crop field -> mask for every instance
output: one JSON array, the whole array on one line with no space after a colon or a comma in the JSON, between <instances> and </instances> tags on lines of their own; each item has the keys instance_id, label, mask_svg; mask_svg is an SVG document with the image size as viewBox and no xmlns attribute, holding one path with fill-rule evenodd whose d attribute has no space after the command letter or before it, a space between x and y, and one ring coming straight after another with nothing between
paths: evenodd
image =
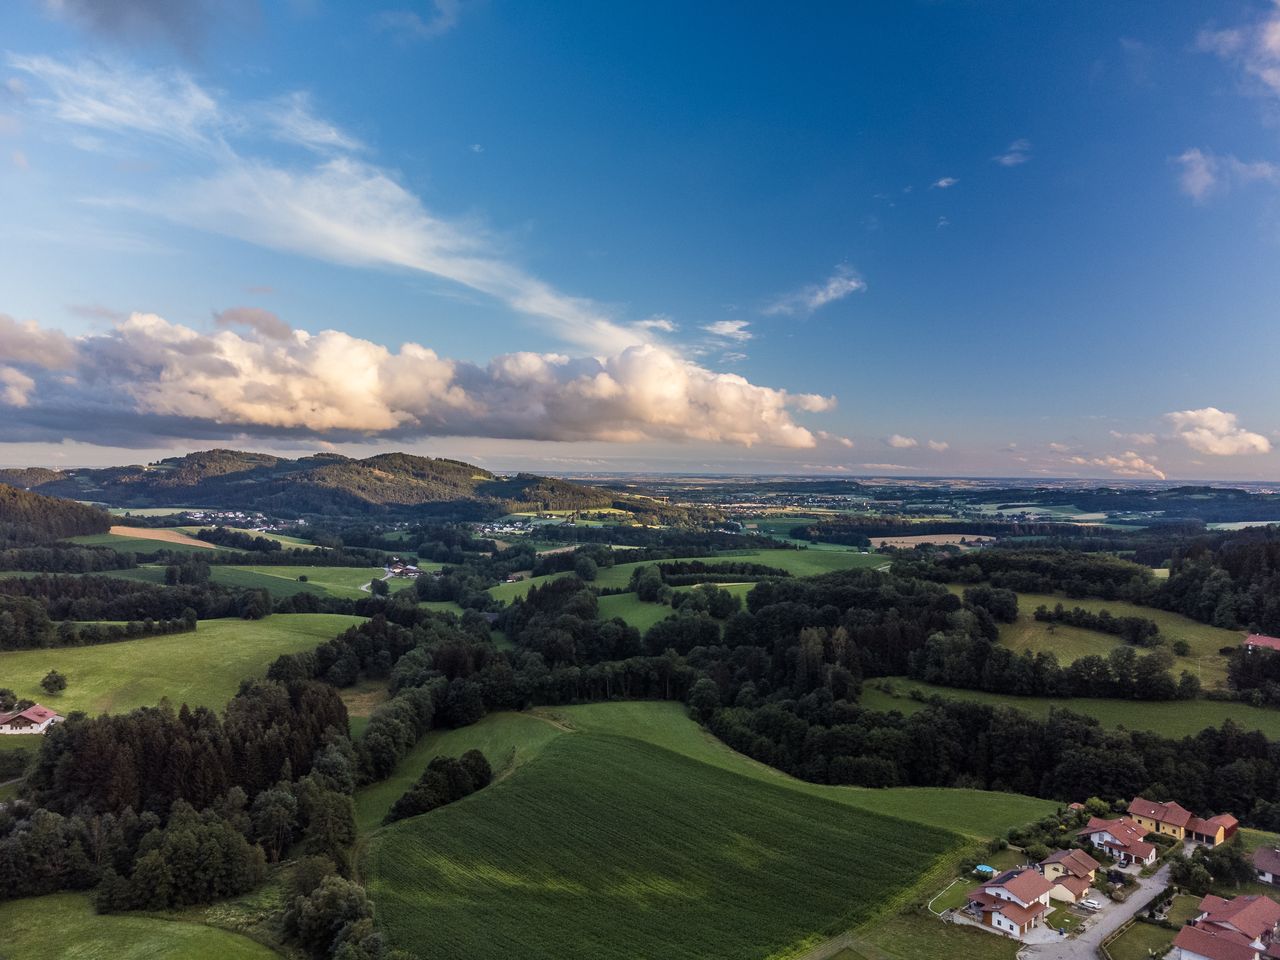
<instances>
[{"instance_id":1,"label":"crop field","mask_svg":"<svg viewBox=\"0 0 1280 960\"><path fill-rule=\"evenodd\" d=\"M0 903L0 954L7 960L180 960L272 960L279 955L244 936L196 923L133 914L98 916L88 895L57 894Z\"/></svg>"},{"instance_id":2,"label":"crop field","mask_svg":"<svg viewBox=\"0 0 1280 960\"><path fill-rule=\"evenodd\" d=\"M370 888L391 943L408 948L428 941L439 959L510 955L534 960L581 956L600 958L764 958L791 946L867 921L963 841L955 834L920 826L905 830L902 823L771 784L752 780L633 739L582 732L555 738L519 772L464 800L389 827L374 838L368 854Z\"/></svg>"},{"instance_id":3,"label":"crop field","mask_svg":"<svg viewBox=\"0 0 1280 960\"><path fill-rule=\"evenodd\" d=\"M760 550L713 557L692 558L711 564L741 562L759 563L786 570L794 576L810 576L844 569L865 568L874 569L888 564L886 557L846 550ZM655 561L624 563L601 569L594 585L604 588L619 588L627 586L634 569ZM525 595L531 587L569 574L560 573L497 585L488 591L498 600L507 601Z\"/></svg>"},{"instance_id":4,"label":"crop field","mask_svg":"<svg viewBox=\"0 0 1280 960\"><path fill-rule=\"evenodd\" d=\"M1218 653L1219 648L1240 646L1242 633L1206 625L1172 612L1125 602L1090 599L1073 599L1060 595L1021 593L1019 597L1019 617L1017 622L1000 626L1001 642L1015 650L1052 651L1064 666L1084 655L1104 655L1124 641L1111 635L1061 624L1037 622L1032 614L1042 604L1050 608L1061 602L1068 610L1077 606L1093 612L1107 610L1115 616L1136 616L1155 621L1165 642L1159 647L1169 652L1175 640L1185 640L1191 648L1187 657L1175 657L1174 674L1185 669L1200 677L1205 687L1226 686L1226 658ZM964 589L959 584L948 587L959 596Z\"/></svg>"},{"instance_id":5,"label":"crop field","mask_svg":"<svg viewBox=\"0 0 1280 960\"><path fill-rule=\"evenodd\" d=\"M362 832L375 829L397 799L412 786L435 755L458 756L470 749L480 749L489 761L496 777L501 777L527 762L564 731L547 719L531 713L499 713L488 715L476 724L455 730L435 730L424 736L388 779L361 788L356 797L357 824Z\"/></svg>"},{"instance_id":6,"label":"crop field","mask_svg":"<svg viewBox=\"0 0 1280 960\"><path fill-rule=\"evenodd\" d=\"M111 528L113 532L68 538L68 542L89 546L106 546L122 552L143 553L154 553L162 549L179 552L188 551L214 551L220 548L188 536L164 529L151 529L121 526ZM173 534L168 537L158 537L153 534Z\"/></svg>"},{"instance_id":7,"label":"crop field","mask_svg":"<svg viewBox=\"0 0 1280 960\"><path fill-rule=\"evenodd\" d=\"M860 701L863 706L880 711L897 710L907 716L922 709L925 705L906 696L908 690L917 689L927 696L938 695L945 698L1013 708L1040 718L1047 717L1051 708L1063 709L1096 718L1104 727L1148 731L1176 738L1192 735L1207 727L1219 725L1228 718L1248 731L1260 730L1270 738L1280 738L1280 710L1261 708L1237 702L1205 700L1155 702L1096 698L1062 698L1022 697L931 685L903 677L891 678L897 695L890 695L869 685L865 686Z\"/></svg>"},{"instance_id":8,"label":"crop field","mask_svg":"<svg viewBox=\"0 0 1280 960\"><path fill-rule=\"evenodd\" d=\"M121 712L168 698L176 705L185 702L219 708L236 692L242 679L261 676L277 655L308 650L363 620L359 617L329 614L276 614L257 621L230 619L200 621L196 632L124 641L93 646L0 652L0 675L19 696L34 699L64 714L74 709L92 713ZM67 676L68 688L52 698L40 689L39 680L52 668Z\"/></svg>"}]
</instances>

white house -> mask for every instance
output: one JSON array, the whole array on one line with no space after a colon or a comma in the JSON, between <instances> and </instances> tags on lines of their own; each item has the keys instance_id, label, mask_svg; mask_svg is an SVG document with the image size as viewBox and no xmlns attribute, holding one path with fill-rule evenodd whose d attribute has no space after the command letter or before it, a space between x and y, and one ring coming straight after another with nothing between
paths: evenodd
<instances>
[{"instance_id":1,"label":"white house","mask_svg":"<svg viewBox=\"0 0 1280 960\"><path fill-rule=\"evenodd\" d=\"M23 710L0 713L0 734L42 734L54 723L62 722L64 718L48 708L36 704Z\"/></svg>"},{"instance_id":2,"label":"white house","mask_svg":"<svg viewBox=\"0 0 1280 960\"><path fill-rule=\"evenodd\" d=\"M1052 883L1044 878L1036 869L1006 870L967 894L967 910L983 924L1002 934L1019 939L1039 923L1048 909Z\"/></svg>"}]
</instances>

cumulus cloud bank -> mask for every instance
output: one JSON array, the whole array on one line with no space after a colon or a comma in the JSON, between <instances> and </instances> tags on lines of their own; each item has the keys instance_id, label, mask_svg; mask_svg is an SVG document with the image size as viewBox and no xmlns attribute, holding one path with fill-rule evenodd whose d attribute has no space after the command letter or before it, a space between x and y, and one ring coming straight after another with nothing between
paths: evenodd
<instances>
[{"instance_id":1,"label":"cumulus cloud bank","mask_svg":"<svg viewBox=\"0 0 1280 960\"><path fill-rule=\"evenodd\" d=\"M484 366L449 359L420 344L406 343L396 350L333 329L314 333L293 329L268 311L239 308L218 314L219 329L205 333L151 314L133 313L107 333L70 340L58 332L0 317L0 354L12 365L0 368L0 402L25 411L0 427L0 440L83 439L124 444L153 441L154 437L290 436L345 440L443 435L550 440L644 441L657 439L803 448L816 446L820 437L794 420L793 412L822 412L835 406L832 398L757 386L738 375L714 372L655 344L635 344L609 356L574 358L557 354L513 353L497 357Z\"/></svg>"},{"instance_id":2,"label":"cumulus cloud bank","mask_svg":"<svg viewBox=\"0 0 1280 960\"><path fill-rule=\"evenodd\" d=\"M898 434L894 434L885 439L886 444L891 447L897 449L911 449L918 446L918 441L914 438Z\"/></svg>"},{"instance_id":3,"label":"cumulus cloud bank","mask_svg":"<svg viewBox=\"0 0 1280 960\"><path fill-rule=\"evenodd\" d=\"M1166 474L1150 459L1145 459L1133 451L1127 451L1120 455L1109 455L1098 457L1073 456L1067 459L1073 465L1102 467L1117 475L1135 477L1147 476L1162 480L1166 479Z\"/></svg>"},{"instance_id":4,"label":"cumulus cloud bank","mask_svg":"<svg viewBox=\"0 0 1280 960\"><path fill-rule=\"evenodd\" d=\"M1265 436L1247 430L1239 425L1237 415L1211 407L1173 412L1166 415L1166 419L1171 423L1177 435L1191 448L1202 453L1219 456L1268 453L1271 449L1271 443Z\"/></svg>"}]
</instances>

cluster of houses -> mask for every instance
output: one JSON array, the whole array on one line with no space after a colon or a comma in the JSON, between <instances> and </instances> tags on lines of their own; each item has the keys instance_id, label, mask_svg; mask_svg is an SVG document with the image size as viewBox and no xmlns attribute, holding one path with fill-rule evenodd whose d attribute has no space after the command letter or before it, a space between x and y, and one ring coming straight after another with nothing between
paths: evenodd
<instances>
[{"instance_id":1,"label":"cluster of houses","mask_svg":"<svg viewBox=\"0 0 1280 960\"><path fill-rule=\"evenodd\" d=\"M392 577L399 578L416 579L420 576L421 572L417 566L405 563L397 558L394 558L392 563L386 569L388 574Z\"/></svg>"},{"instance_id":2,"label":"cluster of houses","mask_svg":"<svg viewBox=\"0 0 1280 960\"><path fill-rule=\"evenodd\" d=\"M6 712L0 711L0 735L28 734L43 734L51 725L64 721L63 717L54 711L39 704L34 704L23 709Z\"/></svg>"},{"instance_id":3,"label":"cluster of houses","mask_svg":"<svg viewBox=\"0 0 1280 960\"><path fill-rule=\"evenodd\" d=\"M1041 923L1054 900L1070 905L1097 906L1087 895L1102 864L1083 849L1058 850L1037 865L998 873L967 894L967 911L973 919L999 933L1020 939ZM1148 865L1155 862L1159 848L1144 838L1154 833L1178 840L1212 847L1227 841L1238 830L1238 821L1227 813L1204 820L1174 802L1154 802L1138 796L1128 805L1127 816L1110 819L1092 817L1076 835L1121 865ZM1280 850L1275 850L1272 864L1275 876L1280 876ZM1078 804L1072 804L1073 809L1084 809ZM1204 955L1217 960L1217 955Z\"/></svg>"},{"instance_id":4,"label":"cluster of houses","mask_svg":"<svg viewBox=\"0 0 1280 960\"><path fill-rule=\"evenodd\" d=\"M1210 894L1200 901L1198 915L1178 931L1169 956L1177 960L1270 960L1280 956L1280 904L1265 896L1249 895L1226 899Z\"/></svg>"}]
</instances>

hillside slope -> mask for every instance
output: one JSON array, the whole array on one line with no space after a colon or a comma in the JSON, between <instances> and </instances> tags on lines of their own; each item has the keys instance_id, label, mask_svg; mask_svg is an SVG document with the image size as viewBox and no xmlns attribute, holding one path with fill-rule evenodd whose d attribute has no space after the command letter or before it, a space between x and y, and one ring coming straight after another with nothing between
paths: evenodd
<instances>
[{"instance_id":1,"label":"hillside slope","mask_svg":"<svg viewBox=\"0 0 1280 960\"><path fill-rule=\"evenodd\" d=\"M110 526L110 518L104 511L68 500L43 495L0 483L0 546L42 543L68 537L106 533Z\"/></svg>"}]
</instances>

